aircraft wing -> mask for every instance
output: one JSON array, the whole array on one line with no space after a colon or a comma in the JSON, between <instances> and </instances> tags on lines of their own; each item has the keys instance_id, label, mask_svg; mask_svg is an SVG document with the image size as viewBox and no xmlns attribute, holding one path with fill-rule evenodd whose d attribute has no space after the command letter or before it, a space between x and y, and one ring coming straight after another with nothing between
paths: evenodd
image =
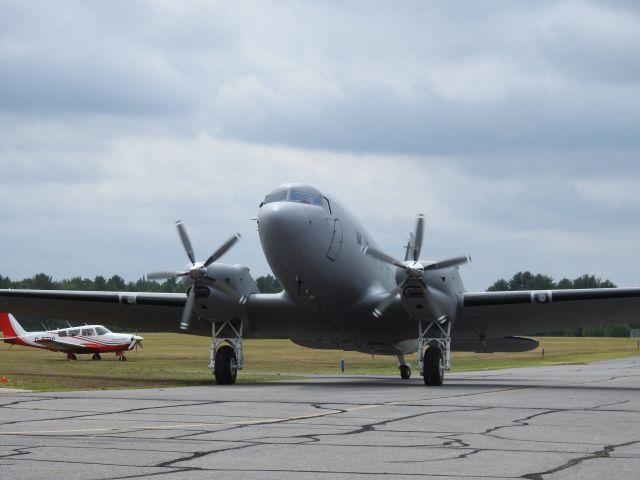
<instances>
[{"instance_id":1,"label":"aircraft wing","mask_svg":"<svg viewBox=\"0 0 640 480\"><path fill-rule=\"evenodd\" d=\"M10 312L19 317L36 317L54 320L103 324L108 327L116 327L120 329L152 331L178 331L180 318L187 296L181 293L142 293L66 291L40 290L25 290L3 289L0 293L0 311Z\"/></svg>"},{"instance_id":2,"label":"aircraft wing","mask_svg":"<svg viewBox=\"0 0 640 480\"><path fill-rule=\"evenodd\" d=\"M85 349L95 347L93 346L84 346L80 344L68 342L60 339L46 338L34 340L35 342L51 350L57 351L68 352L77 352Z\"/></svg>"},{"instance_id":3,"label":"aircraft wing","mask_svg":"<svg viewBox=\"0 0 640 480\"><path fill-rule=\"evenodd\" d=\"M530 335L544 332L559 331L586 326L634 322L640 318L640 288L603 288L591 289L496 292L466 292L461 302L461 313L456 323L454 331L459 331L463 336L484 339L508 337L518 335Z\"/></svg>"}]
</instances>

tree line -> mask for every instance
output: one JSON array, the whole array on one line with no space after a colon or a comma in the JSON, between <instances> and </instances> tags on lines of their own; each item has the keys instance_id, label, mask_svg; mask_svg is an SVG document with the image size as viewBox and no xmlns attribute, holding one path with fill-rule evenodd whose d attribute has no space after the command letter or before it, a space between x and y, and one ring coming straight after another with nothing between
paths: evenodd
<instances>
[{"instance_id":1,"label":"tree line","mask_svg":"<svg viewBox=\"0 0 640 480\"><path fill-rule=\"evenodd\" d=\"M144 277L134 281L127 282L120 276L114 275L108 279L99 275L92 279L76 276L69 279L55 280L50 276L44 273L38 273L32 277L13 282L9 277L0 275L0 288L52 290L159 292L170 293L184 292L184 287L182 282L174 278L160 282L148 280ZM603 280L593 275L585 274L572 280L564 278L557 282L550 276L542 274L533 274L527 270L516 273L510 280L500 279L490 286L486 291L541 290L599 288L616 288L615 284L609 280ZM540 335L589 336L629 337L631 328L640 328L640 321L627 324L587 327L558 332L545 332ZM275 293L280 292L282 288L273 275L268 274L259 277L255 280L261 293Z\"/></svg>"}]
</instances>

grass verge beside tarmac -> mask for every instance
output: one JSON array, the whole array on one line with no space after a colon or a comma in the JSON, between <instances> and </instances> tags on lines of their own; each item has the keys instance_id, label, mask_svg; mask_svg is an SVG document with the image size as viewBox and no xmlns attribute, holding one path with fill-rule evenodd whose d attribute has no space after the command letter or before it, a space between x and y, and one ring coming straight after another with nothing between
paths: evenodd
<instances>
[{"instance_id":1,"label":"grass verge beside tarmac","mask_svg":"<svg viewBox=\"0 0 640 480\"><path fill-rule=\"evenodd\" d=\"M210 341L205 337L175 334L145 333L144 348L126 353L128 362L117 362L114 354L104 354L102 361L91 361L91 355L79 355L77 361L68 361L65 354L30 348L0 344L0 377L6 377L7 381L4 387L43 391L131 388L150 388L213 384L213 378L207 367ZM315 350L299 347L287 340L245 340L245 368L239 373L238 382L243 383L263 382L293 378L290 374L340 374L340 360L345 359L345 374L398 375L396 358L333 350ZM567 364L580 364L622 357L639 356L637 338L602 338L540 337L541 346L532 352L483 354L453 352L453 371L462 371ZM416 356L412 355L408 359L415 366Z\"/></svg>"}]
</instances>

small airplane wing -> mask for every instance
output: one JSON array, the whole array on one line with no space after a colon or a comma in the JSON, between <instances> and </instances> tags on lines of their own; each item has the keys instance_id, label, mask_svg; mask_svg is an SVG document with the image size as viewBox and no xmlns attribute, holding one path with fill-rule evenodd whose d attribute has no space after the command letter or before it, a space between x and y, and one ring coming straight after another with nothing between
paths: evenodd
<instances>
[{"instance_id":1,"label":"small airplane wing","mask_svg":"<svg viewBox=\"0 0 640 480\"><path fill-rule=\"evenodd\" d=\"M102 324L108 327L112 326L124 329L152 331L178 331L181 313L186 301L186 295L179 293L132 293L95 291L91 292L79 291L25 290L2 289L0 293L0 311L9 311L16 315L32 316L45 318Z\"/></svg>"},{"instance_id":2,"label":"small airplane wing","mask_svg":"<svg viewBox=\"0 0 640 480\"><path fill-rule=\"evenodd\" d=\"M86 348L91 348L91 346L84 346L80 344L68 342L61 339L45 338L35 340L35 342L51 350L57 351L70 352L77 352Z\"/></svg>"},{"instance_id":3,"label":"small airplane wing","mask_svg":"<svg viewBox=\"0 0 640 480\"><path fill-rule=\"evenodd\" d=\"M461 314L456 323L455 330L464 331L463 335L478 338L498 338L519 335L530 335L544 332L559 331L585 326L624 323L638 320L640 312L640 288L602 288L596 289L547 290L535 291L475 292L465 293L461 303Z\"/></svg>"}]
</instances>

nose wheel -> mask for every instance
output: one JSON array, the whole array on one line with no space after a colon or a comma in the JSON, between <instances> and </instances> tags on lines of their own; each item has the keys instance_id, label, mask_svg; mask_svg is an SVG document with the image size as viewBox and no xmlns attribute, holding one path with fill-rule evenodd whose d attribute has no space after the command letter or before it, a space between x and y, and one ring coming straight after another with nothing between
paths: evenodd
<instances>
[{"instance_id":1,"label":"nose wheel","mask_svg":"<svg viewBox=\"0 0 640 480\"><path fill-rule=\"evenodd\" d=\"M404 355L400 354L397 355L398 362L398 366L400 373L400 377L403 379L410 379L411 373L411 369L410 365L406 362Z\"/></svg>"}]
</instances>

